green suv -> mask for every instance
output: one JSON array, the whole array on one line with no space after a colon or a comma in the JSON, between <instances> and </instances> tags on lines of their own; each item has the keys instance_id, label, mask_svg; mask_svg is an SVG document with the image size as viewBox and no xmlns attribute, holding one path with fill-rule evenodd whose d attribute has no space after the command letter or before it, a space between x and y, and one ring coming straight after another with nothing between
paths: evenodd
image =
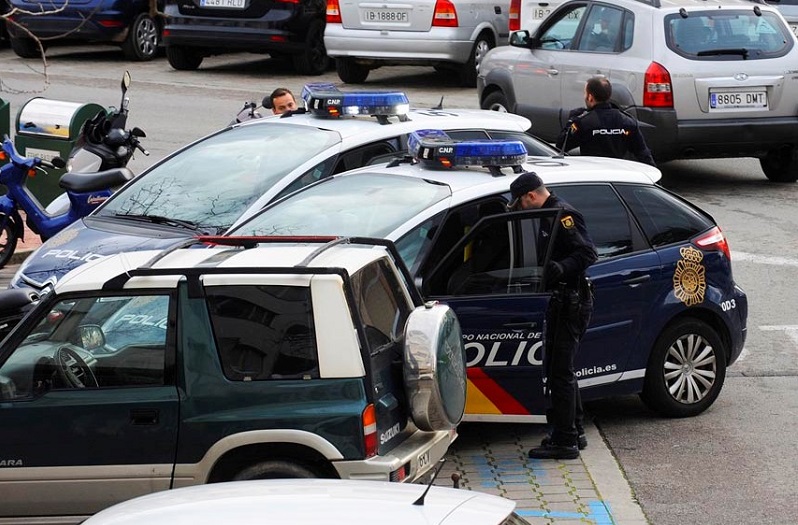
<instances>
[{"instance_id":1,"label":"green suv","mask_svg":"<svg viewBox=\"0 0 798 525\"><path fill-rule=\"evenodd\" d=\"M453 441L465 407L465 357L459 323L448 306L422 303L394 247L386 241L327 242L317 238L304 243L275 243L256 248L176 249L172 251L124 253L83 265L62 279L5 341L0 351L0 476L4 497L0 499L0 521L77 523L101 509L136 496L167 489L221 481L271 478L310 477L414 482L425 478Z\"/></svg>"}]
</instances>

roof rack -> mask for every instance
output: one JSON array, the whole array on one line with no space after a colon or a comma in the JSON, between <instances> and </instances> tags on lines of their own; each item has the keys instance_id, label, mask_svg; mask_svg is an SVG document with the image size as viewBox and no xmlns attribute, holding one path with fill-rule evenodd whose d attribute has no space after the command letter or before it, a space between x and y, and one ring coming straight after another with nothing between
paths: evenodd
<instances>
[{"instance_id":1,"label":"roof rack","mask_svg":"<svg viewBox=\"0 0 798 525\"><path fill-rule=\"evenodd\" d=\"M128 271L109 280L103 286L104 290L122 289L127 281L132 277L170 274L187 275L195 275L213 273L241 273L245 272L264 273L289 273L293 271L305 274L310 273L331 273L316 269L309 268L309 264L322 253L336 246L347 244L382 246L390 252L406 282L414 301L422 305L423 300L406 265L399 262L402 258L392 241L380 238L364 237L316 236L197 236L180 242L164 250L138 268ZM322 245L297 264L290 268L182 268L158 269L152 268L156 263L177 250L201 244L236 247L251 249L262 243L318 243Z\"/></svg>"}]
</instances>

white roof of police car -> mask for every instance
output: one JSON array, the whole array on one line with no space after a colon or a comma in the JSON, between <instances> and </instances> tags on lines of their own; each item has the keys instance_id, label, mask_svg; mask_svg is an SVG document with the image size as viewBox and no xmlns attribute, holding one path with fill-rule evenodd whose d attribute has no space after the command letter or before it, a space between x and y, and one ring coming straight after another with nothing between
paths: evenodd
<instances>
[{"instance_id":1,"label":"white roof of police car","mask_svg":"<svg viewBox=\"0 0 798 525\"><path fill-rule=\"evenodd\" d=\"M230 235L248 235L264 227L270 231L287 225L278 222L291 215L292 209L286 215L279 209L281 205L302 207L304 194L310 191L322 192L337 180L365 175L372 175L414 178L434 182L449 188L450 195L426 207L413 216L409 214L403 222L397 223L385 237L395 241L424 221L440 212L489 195L508 193L511 182L518 176L508 168L503 168L504 176L494 177L486 168L472 167L460 169L431 169L420 164L403 163L392 167L385 164L364 167L327 178L303 189L267 207L249 220L230 231ZM636 162L603 157L569 156L564 158L542 157L529 157L522 170L536 172L547 185L580 182L625 182L645 184L654 184L662 177L658 168ZM318 234L325 229L324 223L317 222L313 225L301 224L296 234ZM375 235L366 229L385 225L358 223L354 228L355 232L337 232L342 235ZM309 221L313 216L313 211L308 211L306 215ZM275 218L269 215L274 208Z\"/></svg>"},{"instance_id":2,"label":"white roof of police car","mask_svg":"<svg viewBox=\"0 0 798 525\"><path fill-rule=\"evenodd\" d=\"M285 118L275 118L255 119L244 122L238 126L279 125L302 125L337 132L341 137L343 145L348 148L350 144L362 144L426 128L433 129L443 125L452 130L479 129L517 131L529 131L532 122L525 117L513 114L479 109L445 109L438 110L419 108L412 108L408 114L408 120L402 121L397 117L389 117L389 124L380 124L375 117L362 116L354 117L330 118L316 116L309 113L295 114Z\"/></svg>"},{"instance_id":3,"label":"white roof of police car","mask_svg":"<svg viewBox=\"0 0 798 525\"><path fill-rule=\"evenodd\" d=\"M433 486L425 498L423 505L413 505L427 487L423 485L382 482L321 479L284 479L231 482L203 485L160 492L130 500L104 510L85 521L85 525L172 525L179 523L202 525L266 523L280 525L320 524L443 525L497 525L512 512L516 504L511 500L474 491Z\"/></svg>"},{"instance_id":4,"label":"white roof of police car","mask_svg":"<svg viewBox=\"0 0 798 525\"><path fill-rule=\"evenodd\" d=\"M264 243L252 248L244 249L228 246L221 246L208 249L181 249L165 255L151 267L157 269L178 269L202 267L211 268L248 268L291 267L297 265L323 244L321 243ZM55 290L59 293L94 290L100 290L110 279L140 267L161 254L157 249L133 252L124 252L86 263L72 270L58 282ZM343 268L351 275L367 264L387 254L387 248L380 246L353 244L340 244L323 251L309 263L307 267L320 268ZM176 275L133 277L124 288L172 288L182 276ZM296 285L307 285L310 275L295 274L287 277ZM204 283L209 284L226 279L225 275L204 276ZM282 283L288 282L284 276L274 278ZM219 255L227 251L224 257Z\"/></svg>"}]
</instances>

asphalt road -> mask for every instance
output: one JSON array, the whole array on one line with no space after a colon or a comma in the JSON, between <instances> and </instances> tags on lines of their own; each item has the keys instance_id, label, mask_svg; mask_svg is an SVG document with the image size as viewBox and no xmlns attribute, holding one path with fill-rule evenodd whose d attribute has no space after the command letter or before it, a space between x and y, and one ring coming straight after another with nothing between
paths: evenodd
<instances>
[{"instance_id":1,"label":"asphalt road","mask_svg":"<svg viewBox=\"0 0 798 525\"><path fill-rule=\"evenodd\" d=\"M635 396L592 403L588 409L620 463L649 521L656 525L693 523L710 524L798 523L798 455L794 452L798 423L798 325L795 286L798 275L798 213L795 208L798 185L768 183L754 158L729 160L679 161L662 165L664 184L713 214L729 238L736 281L748 292L750 306L748 339L742 358L730 369L723 392L712 408L699 417L681 420L661 419L649 412ZM299 90L306 81L340 82L333 70L317 78L296 77L287 66L255 55L220 56L206 60L198 72L176 72L162 59L143 64L124 62L118 49L102 47L50 49L45 82L40 63L20 60L8 50L0 50L0 98L12 103L12 116L32 95L64 100L118 104L121 73L128 68L132 75L129 125L142 127L148 135L143 144L153 153L150 157L137 156L129 167L138 172L179 147L221 127L231 120L245 100L258 99L279 85ZM443 95L445 107L477 107L476 90L459 88L454 80L425 68L397 68L381 68L369 77L368 87L406 90L415 106L436 106Z\"/></svg>"}]
</instances>

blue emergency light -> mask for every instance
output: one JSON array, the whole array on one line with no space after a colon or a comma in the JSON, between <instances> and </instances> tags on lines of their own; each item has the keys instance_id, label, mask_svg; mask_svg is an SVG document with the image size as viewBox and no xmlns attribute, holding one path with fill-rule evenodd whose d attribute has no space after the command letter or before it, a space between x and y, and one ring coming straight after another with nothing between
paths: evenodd
<instances>
[{"instance_id":1,"label":"blue emergency light","mask_svg":"<svg viewBox=\"0 0 798 525\"><path fill-rule=\"evenodd\" d=\"M406 95L400 92L363 91L353 92L342 92L331 83L312 83L304 86L301 95L307 110L314 115L326 117L334 117L364 115L375 116L383 123L387 122L387 116L397 116L404 121L409 110L409 101Z\"/></svg>"},{"instance_id":2,"label":"blue emergency light","mask_svg":"<svg viewBox=\"0 0 798 525\"><path fill-rule=\"evenodd\" d=\"M527 160L527 150L522 141L509 139L483 140L466 140L456 141L450 138L443 130L419 130L409 134L408 145L408 150L412 156L425 165L440 168L451 168L459 166L518 167Z\"/></svg>"}]
</instances>

